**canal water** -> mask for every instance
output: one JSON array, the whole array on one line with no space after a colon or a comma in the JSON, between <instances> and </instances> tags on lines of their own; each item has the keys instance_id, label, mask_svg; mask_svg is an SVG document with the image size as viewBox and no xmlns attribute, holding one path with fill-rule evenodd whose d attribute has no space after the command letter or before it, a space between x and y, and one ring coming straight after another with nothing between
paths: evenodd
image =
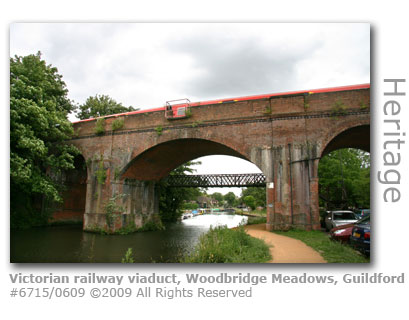
<instances>
[{"instance_id":1,"label":"canal water","mask_svg":"<svg viewBox=\"0 0 409 320\"><path fill-rule=\"evenodd\" d=\"M213 214L200 215L179 222L167 225L166 230L134 233L127 235L105 235L83 232L81 226L58 226L38 228L34 228L27 230L12 230L10 237L10 261L20 263L120 263L128 248L132 248L134 260L139 263L166 262L176 262L181 255L191 252L197 243L200 235L206 232L212 226L226 225L230 228L247 223L247 217L235 215L219 213Z\"/></svg>"}]
</instances>

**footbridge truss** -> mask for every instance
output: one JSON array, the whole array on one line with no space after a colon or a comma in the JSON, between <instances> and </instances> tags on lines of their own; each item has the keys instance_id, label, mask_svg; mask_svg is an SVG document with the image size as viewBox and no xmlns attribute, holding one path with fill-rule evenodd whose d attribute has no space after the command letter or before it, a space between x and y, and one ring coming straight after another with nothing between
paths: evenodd
<instances>
[{"instance_id":1,"label":"footbridge truss","mask_svg":"<svg viewBox=\"0 0 409 320\"><path fill-rule=\"evenodd\" d=\"M264 187L266 184L266 177L261 173L255 173L253 174L220 174L198 175L170 175L163 179L164 183L165 181L169 187L237 187Z\"/></svg>"}]
</instances>

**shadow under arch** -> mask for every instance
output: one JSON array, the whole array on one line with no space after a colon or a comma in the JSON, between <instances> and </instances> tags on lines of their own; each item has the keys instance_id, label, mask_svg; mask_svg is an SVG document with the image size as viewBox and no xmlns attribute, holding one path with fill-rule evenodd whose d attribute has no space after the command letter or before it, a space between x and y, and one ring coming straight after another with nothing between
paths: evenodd
<instances>
[{"instance_id":1,"label":"shadow under arch","mask_svg":"<svg viewBox=\"0 0 409 320\"><path fill-rule=\"evenodd\" d=\"M335 150L346 148L354 148L363 150L370 153L370 125L360 125L345 130L332 136L321 153L321 158Z\"/></svg>"},{"instance_id":2,"label":"shadow under arch","mask_svg":"<svg viewBox=\"0 0 409 320\"><path fill-rule=\"evenodd\" d=\"M85 159L82 154L77 154L74 159L74 169L66 170L63 175L61 183L63 187L63 203L54 210L52 217L54 221L77 222L83 222L86 202L87 182L88 172Z\"/></svg>"},{"instance_id":3,"label":"shadow under arch","mask_svg":"<svg viewBox=\"0 0 409 320\"><path fill-rule=\"evenodd\" d=\"M174 169L188 161L196 159L200 157L212 155L224 155L236 157L246 160L252 163L249 159L237 151L223 144L209 140L190 138L183 138L169 141L156 145L146 150L131 160L121 173L121 180L126 178L147 181L158 181L170 173Z\"/></svg>"}]
</instances>

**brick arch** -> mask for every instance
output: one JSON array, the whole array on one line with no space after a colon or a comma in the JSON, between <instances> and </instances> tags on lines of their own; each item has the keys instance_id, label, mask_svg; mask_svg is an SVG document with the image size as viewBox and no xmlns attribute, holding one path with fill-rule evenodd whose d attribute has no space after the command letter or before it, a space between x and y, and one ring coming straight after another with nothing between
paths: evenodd
<instances>
[{"instance_id":1,"label":"brick arch","mask_svg":"<svg viewBox=\"0 0 409 320\"><path fill-rule=\"evenodd\" d=\"M140 153L127 164L121 172L121 179L127 178L148 181L157 181L169 174L169 172L186 162L203 156L214 155L225 155L237 157L251 162L245 155L224 144L210 140L197 138L184 138L167 141L153 146Z\"/></svg>"},{"instance_id":2,"label":"brick arch","mask_svg":"<svg viewBox=\"0 0 409 320\"><path fill-rule=\"evenodd\" d=\"M352 127L346 128L341 128L341 130L335 130L335 133L328 137L324 144L322 145L320 155L321 153L321 158L326 155L335 150L345 148L355 148L370 152L370 124L361 124Z\"/></svg>"}]
</instances>

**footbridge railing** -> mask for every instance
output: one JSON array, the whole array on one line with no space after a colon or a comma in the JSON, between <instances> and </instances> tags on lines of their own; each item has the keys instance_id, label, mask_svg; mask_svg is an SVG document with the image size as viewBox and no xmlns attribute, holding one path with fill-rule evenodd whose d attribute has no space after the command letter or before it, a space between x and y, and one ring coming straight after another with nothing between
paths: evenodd
<instances>
[{"instance_id":1,"label":"footbridge railing","mask_svg":"<svg viewBox=\"0 0 409 320\"><path fill-rule=\"evenodd\" d=\"M266 177L261 173L257 173L255 174L220 174L198 175L170 175L163 179L169 187L237 187L264 187L266 184Z\"/></svg>"}]
</instances>

